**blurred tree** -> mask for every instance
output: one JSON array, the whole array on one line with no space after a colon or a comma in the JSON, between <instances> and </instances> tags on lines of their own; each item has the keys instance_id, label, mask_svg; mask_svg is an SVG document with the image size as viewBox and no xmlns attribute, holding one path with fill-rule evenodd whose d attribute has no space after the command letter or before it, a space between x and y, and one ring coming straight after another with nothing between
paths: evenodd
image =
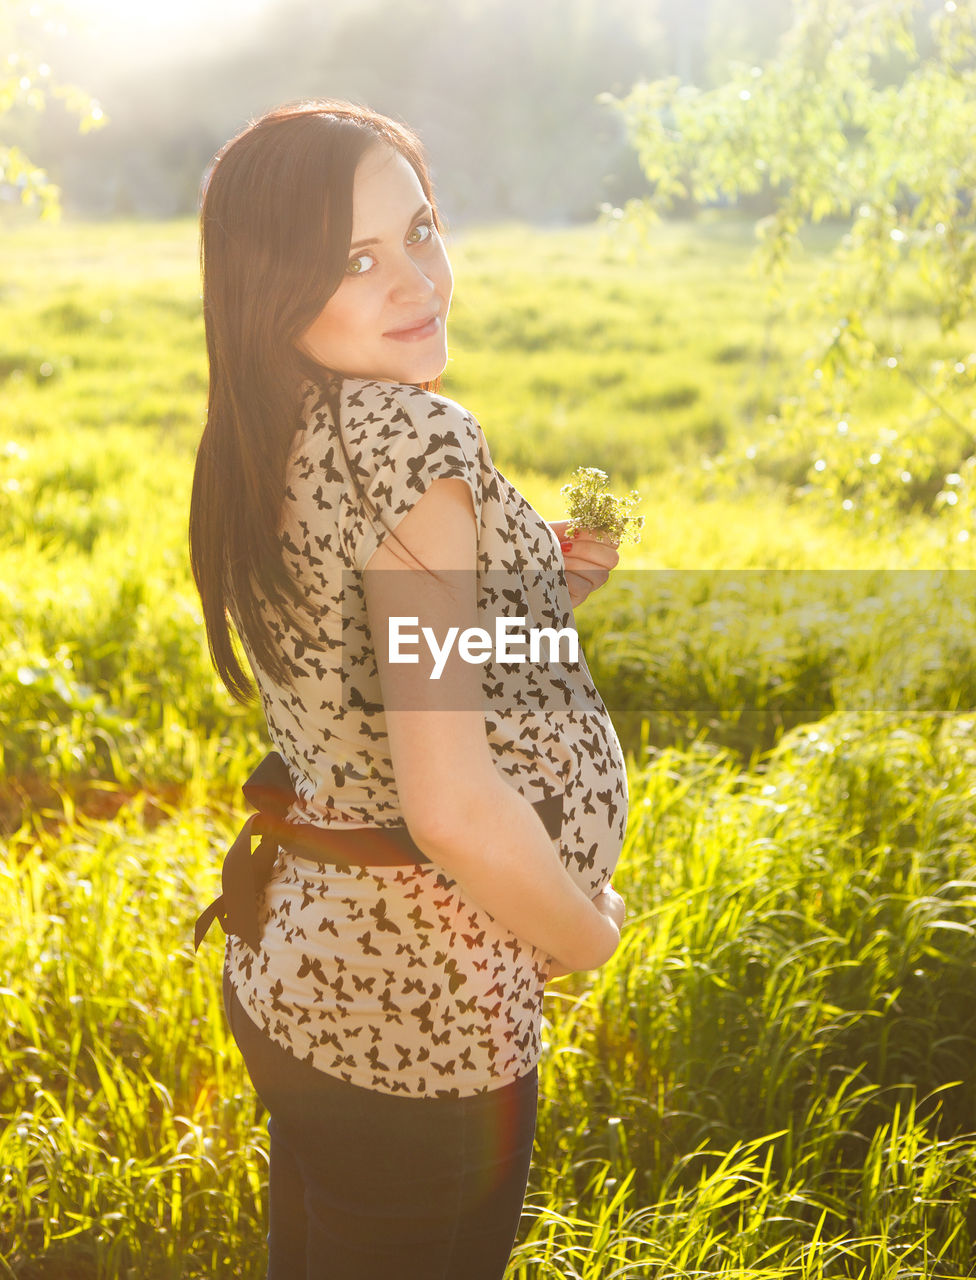
<instances>
[{"instance_id":1,"label":"blurred tree","mask_svg":"<svg viewBox=\"0 0 976 1280\"><path fill-rule=\"evenodd\" d=\"M0 0L0 48L7 51L0 61L0 117L43 110L49 96L61 100L68 110L79 117L79 128L84 132L105 123L106 119L97 101L76 86L53 82L51 69L36 50L59 25L56 18L46 15L42 5L18 0ZM20 146L0 143L0 193L9 193L25 205L38 205L42 219L56 218L60 212L59 188L48 179L46 172L34 164Z\"/></svg>"},{"instance_id":2,"label":"blurred tree","mask_svg":"<svg viewBox=\"0 0 976 1280\"><path fill-rule=\"evenodd\" d=\"M178 53L145 51L113 69L100 69L95 50L84 59L76 48L78 78L96 76L114 128L80 146L71 120L50 111L38 130L36 152L64 184L65 199L88 212L184 213L195 208L201 176L218 146L252 117L281 102L306 97L345 97L393 114L417 129L429 149L444 210L453 220L519 217L554 220L593 218L602 200L622 199L646 187L618 117L595 100L604 88L625 92L641 74L665 74L668 47L654 5L635 0L336 0L328 5L309 5L306 0L274 0L248 31L229 30L218 48L213 41L187 42Z\"/></svg>"},{"instance_id":3,"label":"blurred tree","mask_svg":"<svg viewBox=\"0 0 976 1280\"><path fill-rule=\"evenodd\" d=\"M710 0L709 20L704 35L704 80L710 86L722 83L727 76L730 62L763 64L773 56L782 37L793 21L794 0ZM692 78L681 76L685 81Z\"/></svg>"},{"instance_id":4,"label":"blurred tree","mask_svg":"<svg viewBox=\"0 0 976 1280\"><path fill-rule=\"evenodd\" d=\"M972 456L974 420L966 403L976 383L976 355L954 349L951 338L976 310L976 0L796 0L794 23L765 67L736 64L728 81L705 92L673 78L642 84L616 103L654 193L628 206L632 222L646 225L676 202L729 203L765 191L773 212L759 224L760 259L774 290L781 289L785 267L806 225L832 219L846 226L817 296L830 325L829 337L811 362L812 385L791 388L767 445L802 449L811 462L805 483L856 510L869 499L877 507L904 504L906 494L949 508L959 534L976 535L976 461ZM861 380L884 369L906 378L906 410L900 429L888 428L872 443L851 427L851 406ZM935 316L942 331L942 360L892 345L890 321L909 279L914 313ZM955 431L961 453L959 468L923 493L918 486L919 455L925 453L925 431ZM971 525L958 525L964 510Z\"/></svg>"},{"instance_id":5,"label":"blurred tree","mask_svg":"<svg viewBox=\"0 0 976 1280\"><path fill-rule=\"evenodd\" d=\"M349 97L397 115L418 129L429 147L446 211L456 220L524 217L542 220L591 218L602 201L619 202L647 188L619 117L595 100L604 89L624 95L639 77L663 76L676 69L705 88L733 54L752 64L763 59L786 21L792 0L335 0L324 6L301 0L270 0L246 22L228 22L215 40L215 17L203 35L186 24L186 39L177 42L175 21L166 42L123 47L74 29L69 40L48 40L48 60L82 83L99 83L102 104L113 117L113 128L79 143L75 119L60 107L19 126L14 138L62 183L66 204L89 213L174 215L195 209L201 177L218 146L252 117L281 101L320 96Z\"/></svg>"},{"instance_id":6,"label":"blurred tree","mask_svg":"<svg viewBox=\"0 0 976 1280\"><path fill-rule=\"evenodd\" d=\"M714 0L658 0L659 15L669 41L671 68L683 83L704 83L706 71L706 46ZM734 7L741 10L741 1Z\"/></svg>"},{"instance_id":7,"label":"blurred tree","mask_svg":"<svg viewBox=\"0 0 976 1280\"><path fill-rule=\"evenodd\" d=\"M660 69L661 30L657 24L636 20L632 0L482 0L401 0L380 2L351 11L335 32L334 44L348 58L349 50L369 50L356 70L359 96L372 105L406 119L424 136L438 171L439 186L453 212L467 217L592 217L603 195L601 183L627 164L627 142L618 122L596 100L609 81L628 87L649 64ZM351 67L338 77L340 84L349 82Z\"/></svg>"}]
</instances>

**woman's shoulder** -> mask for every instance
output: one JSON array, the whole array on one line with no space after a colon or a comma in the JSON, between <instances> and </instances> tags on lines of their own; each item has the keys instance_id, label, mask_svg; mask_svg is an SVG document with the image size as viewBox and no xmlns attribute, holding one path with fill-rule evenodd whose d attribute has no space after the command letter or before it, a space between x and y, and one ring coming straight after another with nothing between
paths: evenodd
<instances>
[{"instance_id":1,"label":"woman's shoulder","mask_svg":"<svg viewBox=\"0 0 976 1280\"><path fill-rule=\"evenodd\" d=\"M309 379L302 385L305 425L314 425L325 413L331 418L337 410L344 423L384 420L394 425L398 422L419 427L425 423L435 424L439 419L443 427L465 426L472 433L481 435L480 425L474 415L461 404L439 392L428 391L416 385L339 375L327 375L315 381Z\"/></svg>"}]
</instances>

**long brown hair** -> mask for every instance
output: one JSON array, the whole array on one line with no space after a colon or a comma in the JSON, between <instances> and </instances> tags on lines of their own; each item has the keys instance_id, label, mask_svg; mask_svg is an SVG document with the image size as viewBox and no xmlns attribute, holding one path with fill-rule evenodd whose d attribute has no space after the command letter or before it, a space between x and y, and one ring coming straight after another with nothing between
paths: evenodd
<instances>
[{"instance_id":1,"label":"long brown hair","mask_svg":"<svg viewBox=\"0 0 976 1280\"><path fill-rule=\"evenodd\" d=\"M209 379L207 420L196 458L189 520L190 562L201 600L212 662L228 690L240 703L252 700L255 687L240 662L231 634L231 616L257 663L281 684L288 681L288 664L258 604L261 597L308 635L298 613L302 596L282 563L278 529L284 497L286 464L300 416L302 383L310 379L332 393L338 437L348 465L349 459L339 422L336 382L296 344L339 286L347 265L351 238L354 173L368 148L382 142L399 152L412 166L441 228L421 142L404 125L359 106L342 101L320 100L281 106L250 124L217 153L203 188L200 246ZM365 508L373 509L352 466L349 470Z\"/></svg>"}]
</instances>

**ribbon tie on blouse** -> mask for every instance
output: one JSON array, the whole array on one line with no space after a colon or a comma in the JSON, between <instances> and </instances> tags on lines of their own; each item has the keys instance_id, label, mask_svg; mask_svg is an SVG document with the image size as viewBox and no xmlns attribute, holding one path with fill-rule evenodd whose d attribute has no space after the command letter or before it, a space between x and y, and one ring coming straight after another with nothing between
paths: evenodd
<instances>
[{"instance_id":1,"label":"ribbon tie on blouse","mask_svg":"<svg viewBox=\"0 0 976 1280\"><path fill-rule=\"evenodd\" d=\"M269 878L278 852L280 839L286 835L289 825L285 821L285 815L296 797L284 759L276 752L271 752L262 761L242 787L245 798L258 812L248 818L225 856L221 872L222 892L198 917L194 932L194 947L196 951L215 918L219 921L225 933L238 935L256 952L260 945L260 926L257 913L257 896ZM254 838L261 838L257 850L252 854L251 845Z\"/></svg>"},{"instance_id":2,"label":"ribbon tie on blouse","mask_svg":"<svg viewBox=\"0 0 976 1280\"><path fill-rule=\"evenodd\" d=\"M224 858L221 875L222 893L198 916L194 932L195 951L216 918L226 934L238 936L256 953L260 949L261 925L258 916L258 898L270 877L280 846L301 857L350 869L355 865L390 866L431 862L415 843L403 821L392 825L346 828L287 822L285 815L297 799L284 758L273 751L266 756L242 787L246 801L258 811L247 819ZM559 839L562 826L563 796L559 794L533 803L551 839ZM253 839L260 839L257 849L251 853Z\"/></svg>"}]
</instances>

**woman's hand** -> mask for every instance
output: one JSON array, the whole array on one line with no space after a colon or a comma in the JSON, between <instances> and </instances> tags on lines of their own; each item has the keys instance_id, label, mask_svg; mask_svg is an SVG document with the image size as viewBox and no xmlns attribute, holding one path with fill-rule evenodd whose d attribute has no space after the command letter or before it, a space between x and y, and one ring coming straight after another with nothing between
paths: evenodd
<instances>
[{"instance_id":1,"label":"woman's hand","mask_svg":"<svg viewBox=\"0 0 976 1280\"><path fill-rule=\"evenodd\" d=\"M568 520L548 522L559 539L563 551L564 567L571 603L574 610L587 598L589 594L607 581L610 572L618 562L617 544L590 530L580 530L571 538L567 538L565 532Z\"/></svg>"},{"instance_id":2,"label":"woman's hand","mask_svg":"<svg viewBox=\"0 0 976 1280\"><path fill-rule=\"evenodd\" d=\"M626 905L623 899L613 888L612 884L608 883L593 900L594 906L615 923L620 930L626 917Z\"/></svg>"},{"instance_id":3,"label":"woman's hand","mask_svg":"<svg viewBox=\"0 0 976 1280\"><path fill-rule=\"evenodd\" d=\"M626 906L622 897L613 888L609 882L600 893L593 900L594 904L602 914L607 915L616 924L618 929L622 927L626 914ZM577 972L560 964L557 960L553 959L550 964L546 979L546 982Z\"/></svg>"}]
</instances>

